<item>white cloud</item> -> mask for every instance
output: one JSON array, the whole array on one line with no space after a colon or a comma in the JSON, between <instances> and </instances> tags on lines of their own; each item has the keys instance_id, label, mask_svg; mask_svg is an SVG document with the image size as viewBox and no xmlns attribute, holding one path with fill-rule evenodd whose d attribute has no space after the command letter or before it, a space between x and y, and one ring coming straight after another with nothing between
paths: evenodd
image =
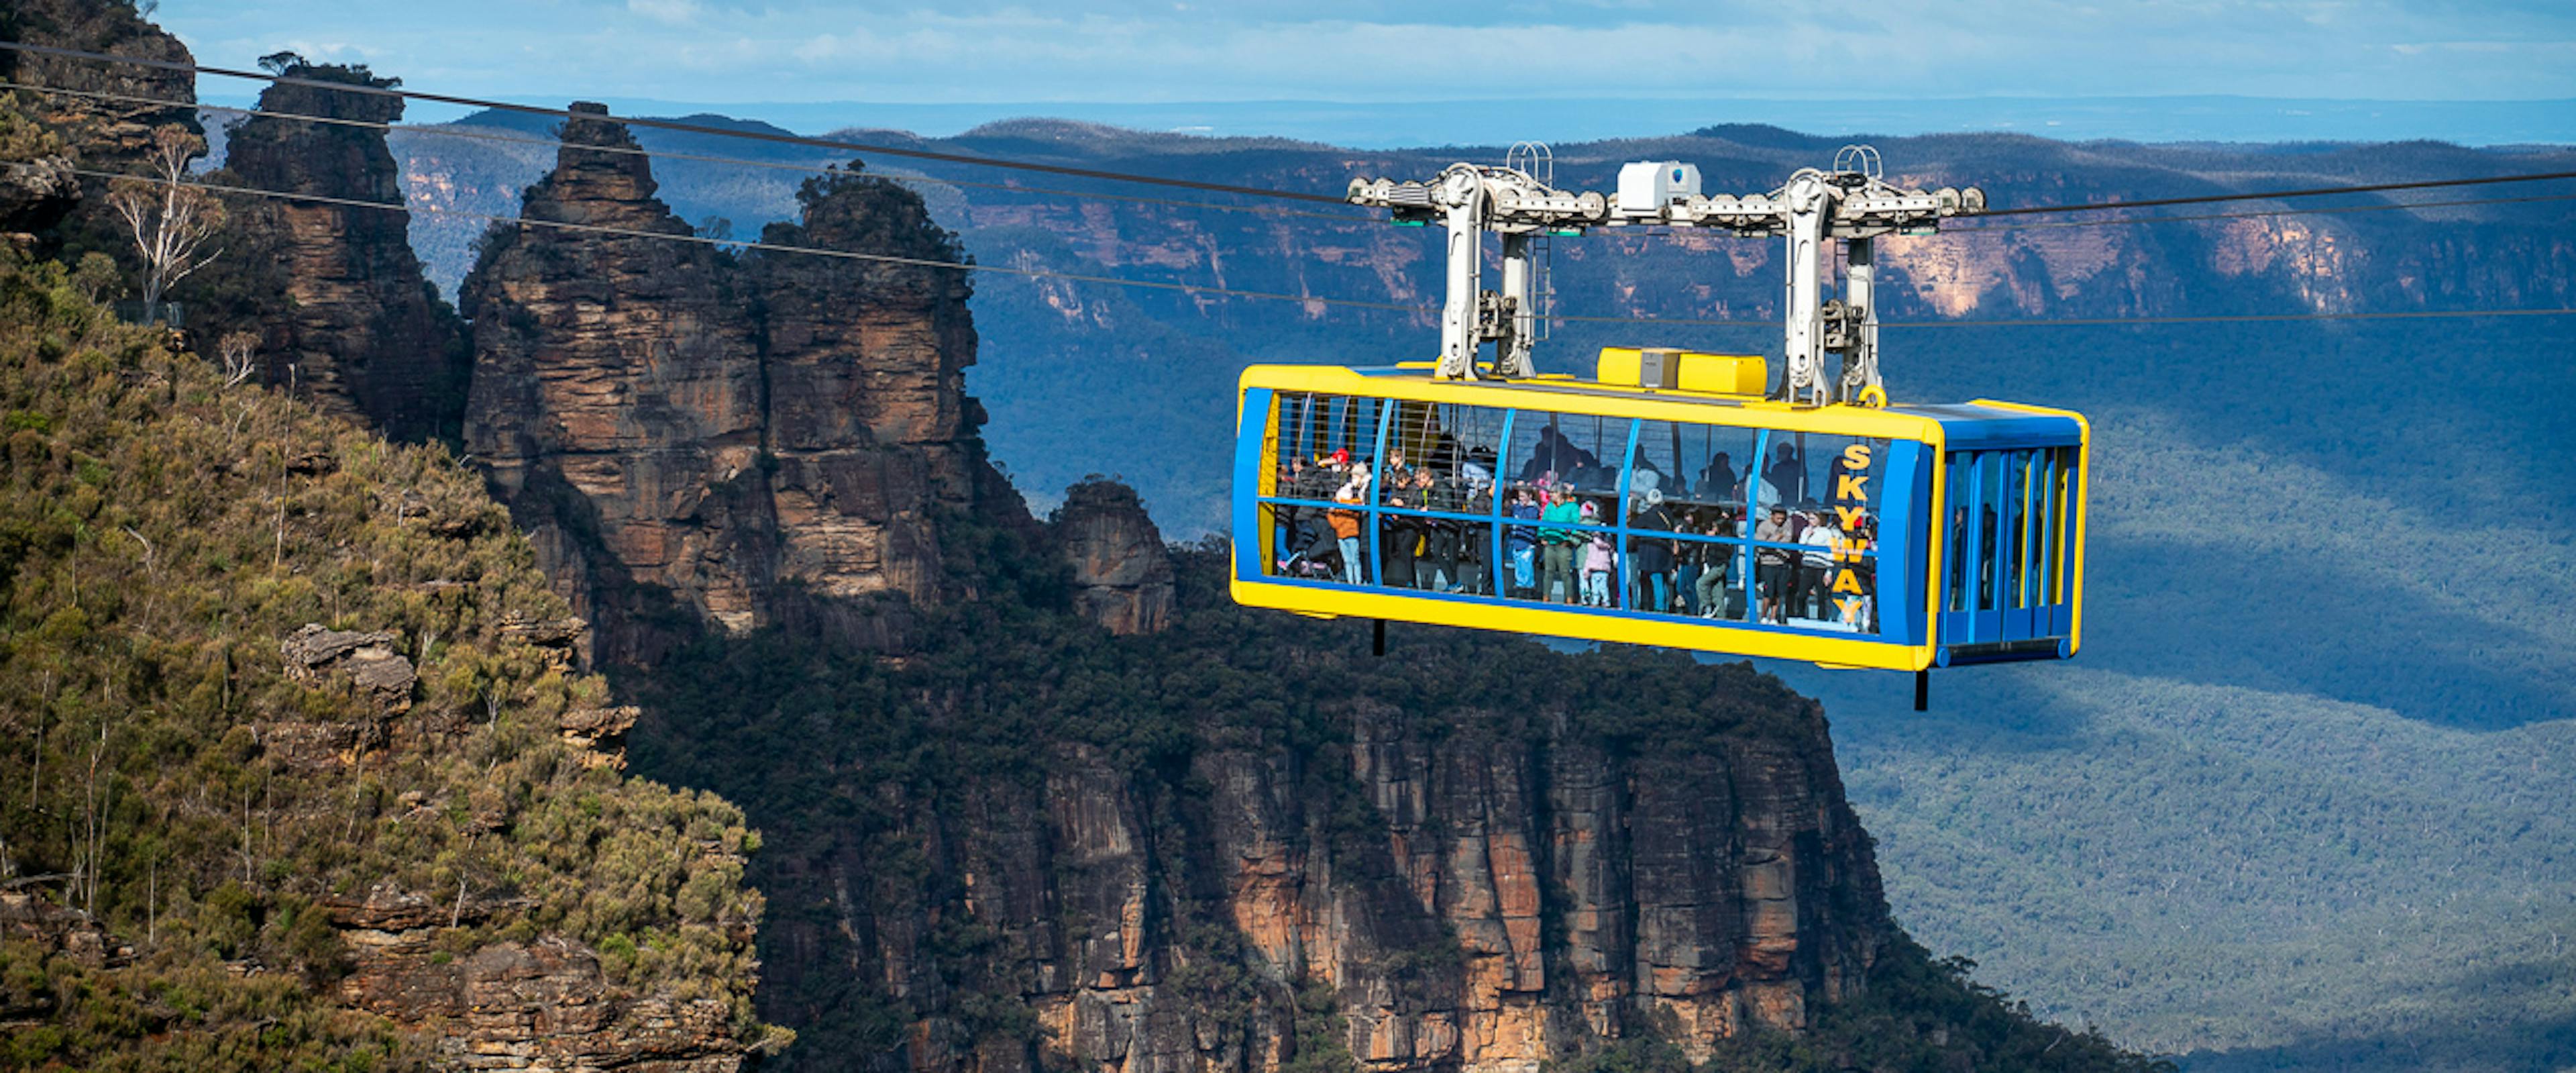
<instances>
[{"instance_id":1,"label":"white cloud","mask_svg":"<svg viewBox=\"0 0 2576 1073\"><path fill-rule=\"evenodd\" d=\"M703 8L693 0L626 0L626 7L629 12L654 21L674 26L688 26L696 23L703 12Z\"/></svg>"},{"instance_id":2,"label":"white cloud","mask_svg":"<svg viewBox=\"0 0 2576 1073\"><path fill-rule=\"evenodd\" d=\"M892 102L1176 101L1738 96L1776 99L2200 94L2441 99L2576 97L2576 4L2503 2L2422 9L2369 0L1987 0L1849 11L1733 3L1566 3L1423 0L1395 9L1359 0L1250 0L1219 6L1159 0L1097 0L1082 11L1012 0L826 2L809 0L459 0L432 7L381 0L270 0L249 10L164 19L194 42L307 38L355 48L388 73L477 93L651 97L708 101L872 100ZM254 58L275 46L241 55L207 53L219 63ZM2456 39L2464 19L2478 27L2477 42Z\"/></svg>"}]
</instances>

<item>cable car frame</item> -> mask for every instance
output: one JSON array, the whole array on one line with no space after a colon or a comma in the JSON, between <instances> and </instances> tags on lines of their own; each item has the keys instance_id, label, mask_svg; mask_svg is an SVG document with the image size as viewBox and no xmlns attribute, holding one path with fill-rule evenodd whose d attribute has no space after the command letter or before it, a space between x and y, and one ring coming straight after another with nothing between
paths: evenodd
<instances>
[{"instance_id":1,"label":"cable car frame","mask_svg":"<svg viewBox=\"0 0 2576 1073\"><path fill-rule=\"evenodd\" d=\"M1442 380L1422 363L1374 370L1323 366L1254 366L1242 375L1234 472L1234 558L1230 590L1237 603L1322 617L1359 617L1807 661L1829 666L1902 670L2070 657L2080 648L2088 424L2076 413L1992 400L1945 406L1803 407L1754 397L1631 387L1557 376L1503 382ZM1877 628L1815 620L1761 622L1756 560L1766 546L1807 555L1813 546L1756 540L1753 515L1769 508L1758 491L1739 501L1698 501L1698 505L1735 510L1739 529L1732 538L1636 527L1631 510L1647 422L1738 431L1751 436L1746 489L1766 486L1758 465L1774 456L1775 437L1836 437L1887 444L1864 510L1876 524L1875 546L1855 554L1870 564ZM1502 414L1490 493L1475 512L1394 507L1376 483L1361 504L1298 497L1282 486L1289 458L1311 459L1340 444L1365 460L1386 460L1401 451L1407 407L1469 407ZM1505 496L1524 483L1503 475L1521 428L1583 416L1625 424L1614 486L1572 491L1614 504L1617 514L1597 523L1528 521L1508 515ZM1506 548L1513 527L1605 534L1612 540L1614 600L1606 607L1512 597ZM1748 613L1709 619L1636 606L1639 580L1629 562L1638 540L1678 540L1725 549ZM1387 519L1408 517L1454 525L1483 546L1467 560L1486 573L1476 591L1434 591L1385 581ZM1281 565L1291 512L1348 511L1366 536L1360 583L1298 576ZM1373 414L1374 429L1333 438L1300 433L1300 400L1349 400ZM1831 510L1837 504L1803 498L1782 507Z\"/></svg>"}]
</instances>

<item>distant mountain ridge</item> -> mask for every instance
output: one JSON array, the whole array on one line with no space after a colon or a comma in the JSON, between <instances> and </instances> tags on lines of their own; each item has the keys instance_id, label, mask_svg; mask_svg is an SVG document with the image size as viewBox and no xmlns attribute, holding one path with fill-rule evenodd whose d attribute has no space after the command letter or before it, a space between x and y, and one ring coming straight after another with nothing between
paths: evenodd
<instances>
[{"instance_id":1,"label":"distant mountain ridge","mask_svg":"<svg viewBox=\"0 0 2576 1073\"><path fill-rule=\"evenodd\" d=\"M2019 131L2072 140L2249 144L2322 141L2366 142L2433 137L2470 145L2565 144L2576 140L2576 100L2407 101L2197 96L2169 97L2026 97L1823 100L1812 98L1600 98L1450 100L1085 102L687 101L647 98L607 98L614 114L664 116L698 113L753 116L802 132L857 128L913 131L928 137L952 137L984 123L1033 116L1052 116L1143 130L1223 136L1274 136L1378 150L1448 143L1572 142L1657 135L1725 122L1759 123L1820 132L1899 136L1968 131ZM225 98L219 86L209 103L248 105L248 98Z\"/></svg>"}]
</instances>

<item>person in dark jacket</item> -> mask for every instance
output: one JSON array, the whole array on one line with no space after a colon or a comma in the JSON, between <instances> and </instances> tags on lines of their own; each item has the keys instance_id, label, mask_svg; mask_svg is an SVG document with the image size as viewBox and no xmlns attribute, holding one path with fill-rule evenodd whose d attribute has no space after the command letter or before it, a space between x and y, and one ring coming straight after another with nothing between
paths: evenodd
<instances>
[{"instance_id":1,"label":"person in dark jacket","mask_svg":"<svg viewBox=\"0 0 2576 1073\"><path fill-rule=\"evenodd\" d=\"M1380 583L1388 587L1419 588L1416 572L1416 550L1422 534L1422 519L1418 516L1389 513L1382 515L1378 551L1382 572ZM1422 498L1412 470L1403 468L1400 454L1390 457L1390 467L1381 473L1382 502L1385 507L1413 510L1422 509Z\"/></svg>"},{"instance_id":2,"label":"person in dark jacket","mask_svg":"<svg viewBox=\"0 0 2576 1073\"><path fill-rule=\"evenodd\" d=\"M1721 501L1731 496L1742 498L1738 488L1739 478L1732 464L1730 453L1718 451L1701 473L1697 495L1700 500L1707 502Z\"/></svg>"},{"instance_id":3,"label":"person in dark jacket","mask_svg":"<svg viewBox=\"0 0 2576 1073\"><path fill-rule=\"evenodd\" d=\"M1649 489L1635 499L1638 508L1631 515L1630 527L1643 532L1631 537L1628 561L1632 575L1632 600L1637 608L1658 613L1671 611L1675 562L1675 542L1670 537L1655 535L1673 532L1676 526L1659 490Z\"/></svg>"},{"instance_id":4,"label":"person in dark jacket","mask_svg":"<svg viewBox=\"0 0 2576 1073\"><path fill-rule=\"evenodd\" d=\"M1460 523L1458 586L1463 592L1480 595L1490 594L1493 582L1492 560L1492 529L1489 523ZM1461 510L1469 516L1481 518L1492 515L1494 489L1488 472L1472 467L1463 486L1465 490Z\"/></svg>"}]
</instances>

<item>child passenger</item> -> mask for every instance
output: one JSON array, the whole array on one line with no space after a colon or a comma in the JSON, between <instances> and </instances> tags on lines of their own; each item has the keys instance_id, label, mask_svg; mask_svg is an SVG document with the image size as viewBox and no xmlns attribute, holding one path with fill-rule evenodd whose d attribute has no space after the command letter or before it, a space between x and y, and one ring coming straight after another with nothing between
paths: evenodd
<instances>
[{"instance_id":1,"label":"child passenger","mask_svg":"<svg viewBox=\"0 0 2576 1073\"><path fill-rule=\"evenodd\" d=\"M1610 607L1610 579L1614 569L1613 545L1608 532L1591 531L1584 545L1582 586L1584 604L1596 607ZM1581 509L1581 520L1586 524L1600 524L1600 511L1596 501L1584 500Z\"/></svg>"}]
</instances>

